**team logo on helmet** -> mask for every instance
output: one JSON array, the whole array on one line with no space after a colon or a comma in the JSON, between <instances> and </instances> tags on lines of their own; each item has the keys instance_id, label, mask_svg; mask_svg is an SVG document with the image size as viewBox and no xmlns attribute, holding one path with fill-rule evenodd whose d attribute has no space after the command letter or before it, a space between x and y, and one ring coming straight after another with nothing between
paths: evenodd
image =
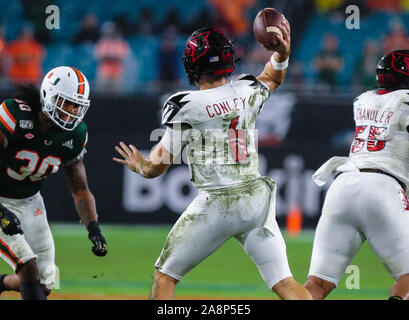
<instances>
[{"instance_id":1,"label":"team logo on helmet","mask_svg":"<svg viewBox=\"0 0 409 320\"><path fill-rule=\"evenodd\" d=\"M185 52L186 55L191 57L192 58L192 62L194 62L199 58L205 54L209 46L208 39L207 39L210 33L210 31L206 32L205 32L193 37L188 41L186 45ZM205 42L204 47L206 49L200 52L198 49L200 47L197 40L202 41L202 40Z\"/></svg>"},{"instance_id":2,"label":"team logo on helmet","mask_svg":"<svg viewBox=\"0 0 409 320\"><path fill-rule=\"evenodd\" d=\"M409 50L395 50L381 58L376 68L378 87L383 90L409 89Z\"/></svg>"},{"instance_id":3,"label":"team logo on helmet","mask_svg":"<svg viewBox=\"0 0 409 320\"><path fill-rule=\"evenodd\" d=\"M216 29L210 27L206 27L195 31L188 39L185 45L184 53L182 57L182 61L190 84L194 85L197 84L202 75L212 75L217 76L228 75L234 71L234 66L235 62L234 55L234 48L232 42L221 32Z\"/></svg>"},{"instance_id":4,"label":"team logo on helmet","mask_svg":"<svg viewBox=\"0 0 409 320\"><path fill-rule=\"evenodd\" d=\"M42 111L59 127L65 130L71 131L75 129L83 119L90 105L89 94L89 85L88 81L82 73L74 67L61 66L53 69L45 76L41 85L40 91L42 107ZM69 110L70 105L75 105L75 111Z\"/></svg>"},{"instance_id":5,"label":"team logo on helmet","mask_svg":"<svg viewBox=\"0 0 409 320\"><path fill-rule=\"evenodd\" d=\"M394 52L393 54L392 52L392 60L391 64L393 69L398 72L407 75L409 75L409 55L398 52ZM400 61L400 67L397 66L396 63L399 59Z\"/></svg>"}]
</instances>

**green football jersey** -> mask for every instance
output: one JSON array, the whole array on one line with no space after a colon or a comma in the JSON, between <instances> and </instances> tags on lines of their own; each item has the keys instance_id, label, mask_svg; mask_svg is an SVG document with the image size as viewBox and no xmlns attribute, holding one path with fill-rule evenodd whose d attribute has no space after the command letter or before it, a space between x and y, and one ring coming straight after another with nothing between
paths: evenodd
<instances>
[{"instance_id":1,"label":"green football jersey","mask_svg":"<svg viewBox=\"0 0 409 320\"><path fill-rule=\"evenodd\" d=\"M64 130L56 127L46 131L41 128L37 112L24 102L16 99L7 99L0 106L0 129L6 137L5 145L0 150L0 196L11 198L25 198L33 195L40 190L44 180L47 176L58 171L61 165L68 165L80 159L85 153L88 136L86 123L82 122L72 131Z\"/></svg>"}]
</instances>

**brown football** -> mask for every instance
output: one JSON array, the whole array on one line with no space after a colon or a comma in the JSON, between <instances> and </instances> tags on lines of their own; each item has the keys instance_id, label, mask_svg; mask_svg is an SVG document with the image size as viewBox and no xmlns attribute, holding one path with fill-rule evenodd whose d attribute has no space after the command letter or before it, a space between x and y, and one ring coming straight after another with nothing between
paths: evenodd
<instances>
[{"instance_id":1,"label":"brown football","mask_svg":"<svg viewBox=\"0 0 409 320\"><path fill-rule=\"evenodd\" d=\"M275 48L279 43L275 36L279 35L283 36L282 31L278 27L281 21L285 19L284 15L276 9L272 8L263 8L257 15L254 20L253 25L253 32L255 37L258 42L269 50L275 50Z\"/></svg>"}]
</instances>

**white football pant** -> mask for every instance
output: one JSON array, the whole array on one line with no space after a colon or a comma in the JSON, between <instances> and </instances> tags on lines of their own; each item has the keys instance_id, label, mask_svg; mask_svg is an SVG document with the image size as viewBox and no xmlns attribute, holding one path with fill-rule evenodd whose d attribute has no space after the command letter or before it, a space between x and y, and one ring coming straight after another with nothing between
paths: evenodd
<instances>
[{"instance_id":1,"label":"white football pant","mask_svg":"<svg viewBox=\"0 0 409 320\"><path fill-rule=\"evenodd\" d=\"M39 192L33 196L23 199L13 199L0 197L0 203L5 207L15 214L20 221L24 234L6 235L0 228L0 257L12 267L14 271L28 261L36 257L36 262L40 272L40 283L50 288L55 280L55 251L53 238L48 224L46 211L41 193Z\"/></svg>"},{"instance_id":2,"label":"white football pant","mask_svg":"<svg viewBox=\"0 0 409 320\"><path fill-rule=\"evenodd\" d=\"M347 267L365 240L368 240L371 247L394 279L398 279L402 275L409 273L409 209L406 196L398 182L393 178L384 174L364 172L346 172L341 174L334 180L327 193L322 212L315 234L309 275L329 281L337 285L343 276Z\"/></svg>"},{"instance_id":3,"label":"white football pant","mask_svg":"<svg viewBox=\"0 0 409 320\"><path fill-rule=\"evenodd\" d=\"M292 277L287 260L285 243L275 219L275 183L267 178L262 178L243 187L221 191L199 191L199 194L180 217L169 233L162 251L155 265L157 270L179 280L192 269L232 237L236 238L253 261L257 265L262 277L270 289L277 283L285 278ZM240 266L226 266L226 268L235 268L239 270Z\"/></svg>"}]
</instances>

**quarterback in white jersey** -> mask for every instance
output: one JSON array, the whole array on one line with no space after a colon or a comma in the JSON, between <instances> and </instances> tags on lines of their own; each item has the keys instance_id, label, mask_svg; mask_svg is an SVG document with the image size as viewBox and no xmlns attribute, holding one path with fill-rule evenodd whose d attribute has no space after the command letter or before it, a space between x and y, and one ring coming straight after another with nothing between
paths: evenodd
<instances>
[{"instance_id":1,"label":"quarterback in white jersey","mask_svg":"<svg viewBox=\"0 0 409 320\"><path fill-rule=\"evenodd\" d=\"M284 299L311 299L307 290L293 279L288 263L285 244L275 218L275 183L267 177L261 177L258 171L258 157L256 148L255 121L264 103L272 91L281 84L285 76L290 48L290 25L285 19L280 26L284 37L279 37L280 45L262 73L257 77L245 74L226 79L234 70L235 59L233 45L221 32L213 28L205 28L195 31L187 41L182 59L190 84L199 86L200 90L180 92L172 96L165 102L162 112L162 123L167 126L164 137L145 160L134 146L121 143L116 149L125 159L113 158L117 162L125 164L130 169L148 178L156 177L165 171L185 145L192 182L200 192L174 225L167 238L162 251L156 262L154 278L150 299L172 299L176 283L187 273L228 240L233 237L237 239L255 263L268 287Z\"/></svg>"},{"instance_id":2,"label":"quarterback in white jersey","mask_svg":"<svg viewBox=\"0 0 409 320\"><path fill-rule=\"evenodd\" d=\"M370 246L396 281L390 292L390 299L409 299L409 203L406 194L409 182L409 51L400 50L392 52L381 59L377 67L378 90L366 91L354 100L354 118L356 125L355 136L351 146L349 157L333 157L314 173L313 179L320 187L328 180L332 172L336 172L335 179L328 191L316 231L308 280L305 285L315 299L323 299L334 289L342 277L348 265L365 240L369 242Z\"/></svg>"}]
</instances>

